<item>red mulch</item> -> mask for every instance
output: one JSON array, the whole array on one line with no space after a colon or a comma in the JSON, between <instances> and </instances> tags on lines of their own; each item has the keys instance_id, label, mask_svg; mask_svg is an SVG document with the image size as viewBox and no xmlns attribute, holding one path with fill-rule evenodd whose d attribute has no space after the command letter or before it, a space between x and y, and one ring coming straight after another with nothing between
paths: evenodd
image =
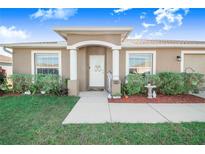
<instances>
[{"instance_id":1,"label":"red mulch","mask_svg":"<svg viewBox=\"0 0 205 154\"><path fill-rule=\"evenodd\" d=\"M20 96L22 94L16 93L4 93L6 94L0 93L0 97L5 96Z\"/></svg>"},{"instance_id":2,"label":"red mulch","mask_svg":"<svg viewBox=\"0 0 205 154\"><path fill-rule=\"evenodd\" d=\"M205 99L195 96L187 94L181 95L172 96L168 96L160 94L156 96L158 97L157 98L149 99L145 96L141 95L128 96L130 97L126 98L123 97L119 99L108 99L108 102L111 103L205 103Z\"/></svg>"}]
</instances>

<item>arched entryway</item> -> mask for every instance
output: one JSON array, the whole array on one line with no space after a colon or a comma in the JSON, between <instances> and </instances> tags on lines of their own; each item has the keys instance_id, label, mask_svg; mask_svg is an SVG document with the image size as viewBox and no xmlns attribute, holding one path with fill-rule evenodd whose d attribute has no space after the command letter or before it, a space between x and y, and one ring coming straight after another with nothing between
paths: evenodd
<instances>
[{"instance_id":1,"label":"arched entryway","mask_svg":"<svg viewBox=\"0 0 205 154\"><path fill-rule=\"evenodd\" d=\"M107 85L107 78L106 74L108 71L112 71L112 61L111 57L112 51L110 48L102 46L98 46L94 45L90 46L89 44L89 46L85 46L78 49L77 54L77 69L78 67L77 75L79 82L79 89L80 91L93 90L102 90L106 89Z\"/></svg>"},{"instance_id":2,"label":"arched entryway","mask_svg":"<svg viewBox=\"0 0 205 154\"><path fill-rule=\"evenodd\" d=\"M71 82L76 82L78 88L78 92L80 90L88 90L93 88L97 88L101 89L106 88L106 74L109 70L113 72L113 79L115 80L119 80L119 51L121 47L109 42L102 41L88 40L90 41L85 41L79 42L67 47L70 51L70 76Z\"/></svg>"}]
</instances>

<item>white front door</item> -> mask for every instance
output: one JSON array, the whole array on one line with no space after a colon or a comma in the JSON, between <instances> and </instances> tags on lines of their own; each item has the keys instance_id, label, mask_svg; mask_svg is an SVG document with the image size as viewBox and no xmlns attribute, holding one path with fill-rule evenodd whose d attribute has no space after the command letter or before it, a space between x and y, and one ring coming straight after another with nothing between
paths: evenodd
<instances>
[{"instance_id":1,"label":"white front door","mask_svg":"<svg viewBox=\"0 0 205 154\"><path fill-rule=\"evenodd\" d=\"M104 60L104 55L90 55L89 58L89 85L91 87L104 87L104 62L105 58Z\"/></svg>"}]
</instances>

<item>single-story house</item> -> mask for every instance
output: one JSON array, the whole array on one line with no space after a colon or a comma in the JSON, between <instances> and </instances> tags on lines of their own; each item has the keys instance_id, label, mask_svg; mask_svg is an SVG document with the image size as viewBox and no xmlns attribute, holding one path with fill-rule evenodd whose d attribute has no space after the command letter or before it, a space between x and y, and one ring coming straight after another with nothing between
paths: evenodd
<instances>
[{"instance_id":1,"label":"single-story house","mask_svg":"<svg viewBox=\"0 0 205 154\"><path fill-rule=\"evenodd\" d=\"M131 72L156 74L154 73L167 71L174 72L181 72L185 71L190 72L196 72L205 73L205 41L190 41L168 40L154 40L132 39L128 39L129 34L133 29L130 27L58 27L53 30L66 40L62 42L46 42L26 43L4 44L5 48L13 48L13 73L33 74L40 73L45 73L58 74L64 78L69 78L69 82L68 87L70 90L71 95L78 95L78 91L85 91L93 89L107 89L107 72L112 72L112 92L117 93L121 91L120 83L125 77L125 76Z\"/></svg>"}]
</instances>

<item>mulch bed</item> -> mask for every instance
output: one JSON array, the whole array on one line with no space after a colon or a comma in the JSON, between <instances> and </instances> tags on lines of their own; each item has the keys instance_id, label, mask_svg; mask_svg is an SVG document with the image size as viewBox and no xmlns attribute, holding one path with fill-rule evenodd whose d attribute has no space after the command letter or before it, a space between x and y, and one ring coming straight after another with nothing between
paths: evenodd
<instances>
[{"instance_id":1,"label":"mulch bed","mask_svg":"<svg viewBox=\"0 0 205 154\"><path fill-rule=\"evenodd\" d=\"M119 99L108 99L108 102L111 103L205 103L205 99L195 96L187 94L181 95L172 96L168 96L160 94L156 96L158 97L157 98L149 99L145 96L141 95L128 96L130 97L126 98L123 97Z\"/></svg>"},{"instance_id":2,"label":"mulch bed","mask_svg":"<svg viewBox=\"0 0 205 154\"><path fill-rule=\"evenodd\" d=\"M20 96L22 94L16 93L0 93L0 97L5 96Z\"/></svg>"}]
</instances>

